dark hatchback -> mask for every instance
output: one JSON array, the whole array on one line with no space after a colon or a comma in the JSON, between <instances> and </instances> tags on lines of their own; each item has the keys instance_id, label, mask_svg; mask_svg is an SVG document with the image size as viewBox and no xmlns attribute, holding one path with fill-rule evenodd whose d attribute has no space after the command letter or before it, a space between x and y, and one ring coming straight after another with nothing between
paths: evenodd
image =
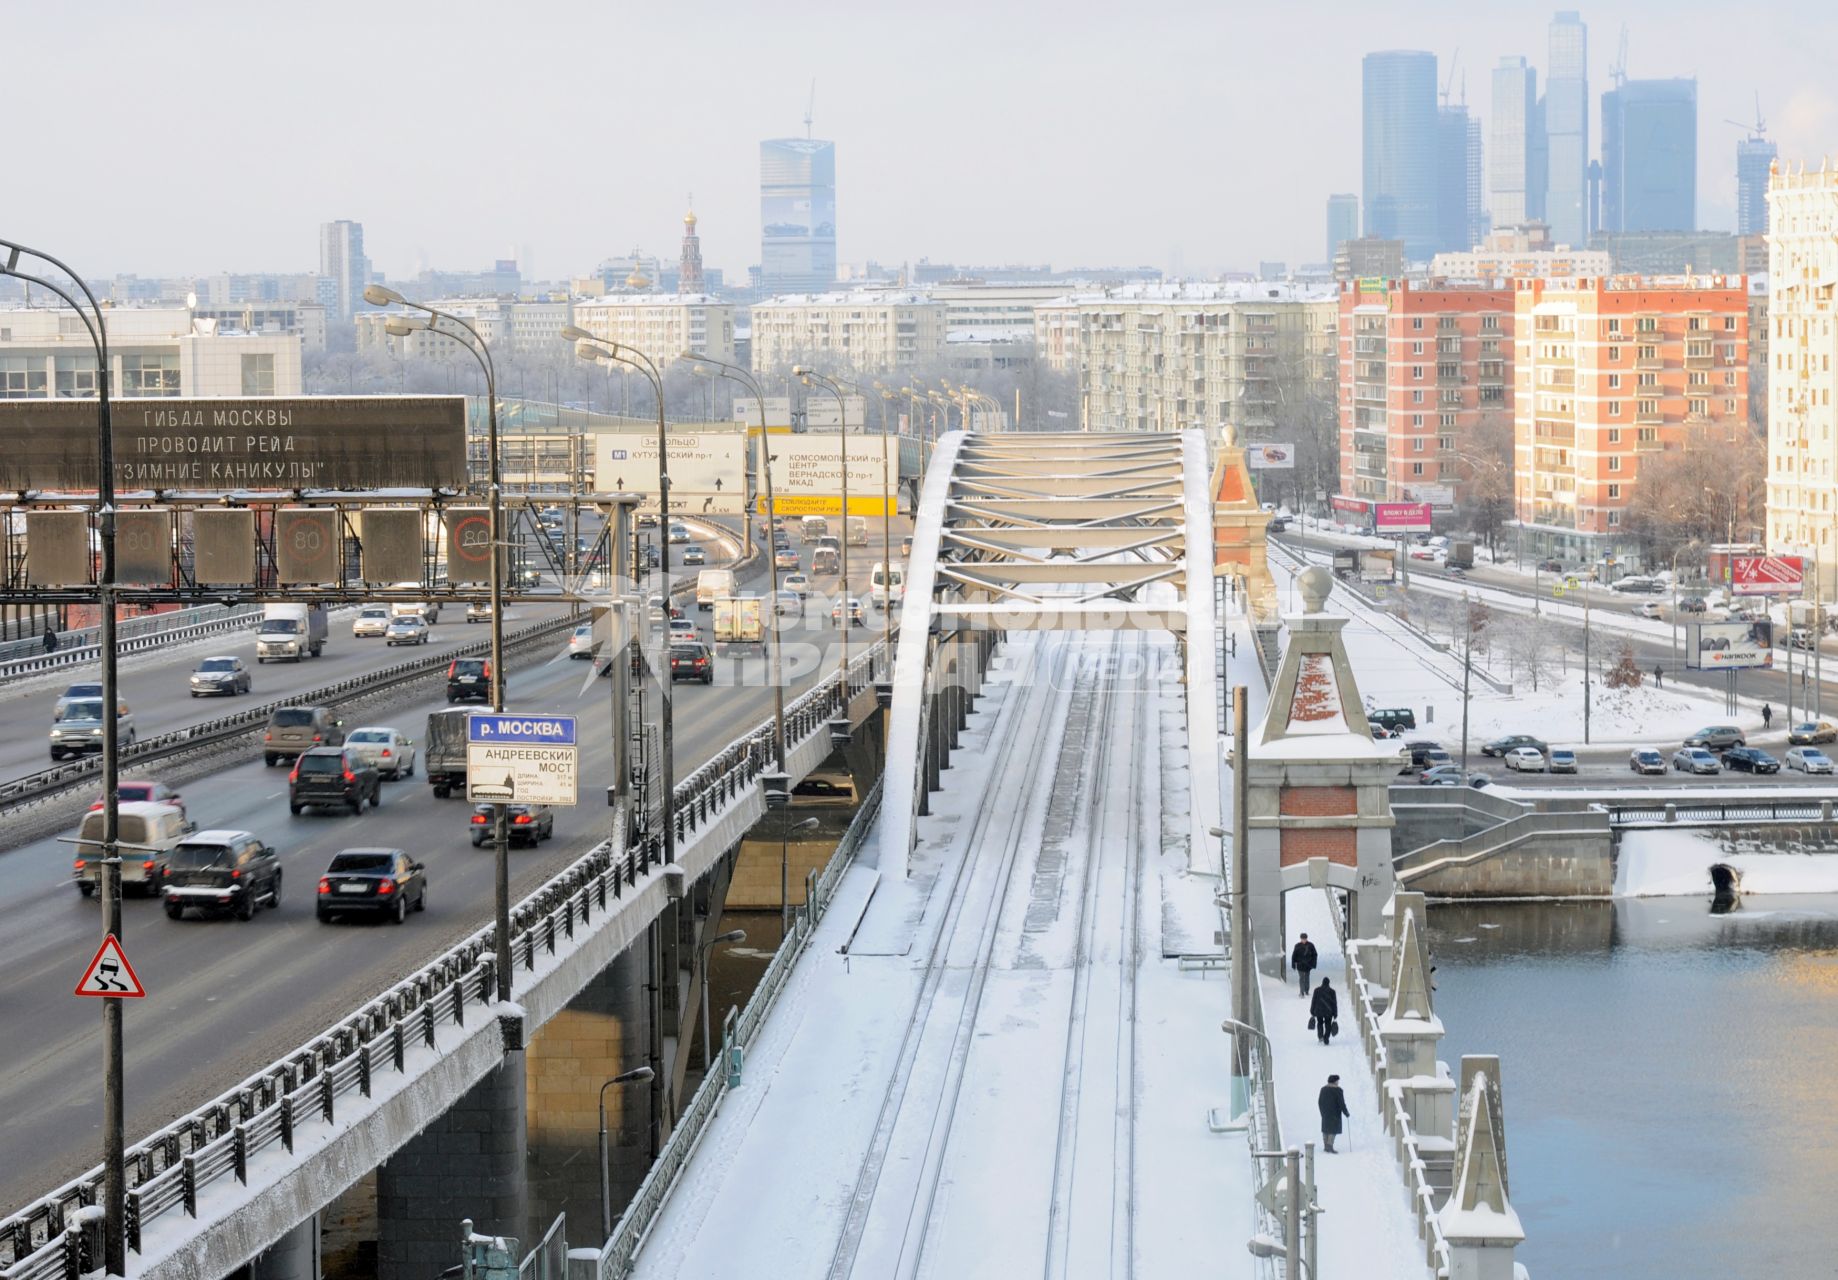
<instances>
[{"instance_id":1,"label":"dark hatchback","mask_svg":"<svg viewBox=\"0 0 1838 1280\"><path fill-rule=\"evenodd\" d=\"M505 806L507 814L507 841L511 844L525 843L533 847L541 841L553 837L554 816L552 809L545 805L514 803ZM470 836L473 847L481 847L492 836L493 804L477 804L470 820Z\"/></svg>"},{"instance_id":2,"label":"dark hatchback","mask_svg":"<svg viewBox=\"0 0 1838 1280\"><path fill-rule=\"evenodd\" d=\"M299 756L289 776L289 807L292 814L299 815L305 807L349 807L353 815L359 814L366 800L373 808L380 804L380 776L376 768L339 746L310 749Z\"/></svg>"},{"instance_id":3,"label":"dark hatchback","mask_svg":"<svg viewBox=\"0 0 1838 1280\"><path fill-rule=\"evenodd\" d=\"M161 879L161 892L167 917L178 920L189 907L212 913L232 913L242 920L250 920L261 905L277 906L282 884L282 870L275 850L247 831L209 830L188 837L169 852Z\"/></svg>"},{"instance_id":4,"label":"dark hatchback","mask_svg":"<svg viewBox=\"0 0 1838 1280\"><path fill-rule=\"evenodd\" d=\"M329 922L340 915L384 915L400 925L410 911L425 911L427 885L425 867L397 848L350 849L336 854L318 883L316 912L319 922Z\"/></svg>"},{"instance_id":5,"label":"dark hatchback","mask_svg":"<svg viewBox=\"0 0 1838 1280\"><path fill-rule=\"evenodd\" d=\"M1722 761L1726 769L1763 774L1779 773L1781 767L1778 760L1765 751L1747 746L1734 748L1723 753Z\"/></svg>"},{"instance_id":6,"label":"dark hatchback","mask_svg":"<svg viewBox=\"0 0 1838 1280\"><path fill-rule=\"evenodd\" d=\"M672 681L683 680L696 680L706 684L712 684L714 677L714 659L707 646L699 641L673 643L670 647L670 672Z\"/></svg>"}]
</instances>

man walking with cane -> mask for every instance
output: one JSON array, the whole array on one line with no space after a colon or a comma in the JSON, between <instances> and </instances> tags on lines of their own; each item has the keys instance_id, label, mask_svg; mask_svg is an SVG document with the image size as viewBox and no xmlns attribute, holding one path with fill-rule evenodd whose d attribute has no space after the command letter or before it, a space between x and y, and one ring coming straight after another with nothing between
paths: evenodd
<instances>
[{"instance_id":1,"label":"man walking with cane","mask_svg":"<svg viewBox=\"0 0 1838 1280\"><path fill-rule=\"evenodd\" d=\"M1318 964L1318 955L1315 946L1310 942L1306 933L1302 933L1292 951L1290 960L1291 966L1299 975L1300 994L1305 999L1309 994L1309 977Z\"/></svg>"}]
</instances>

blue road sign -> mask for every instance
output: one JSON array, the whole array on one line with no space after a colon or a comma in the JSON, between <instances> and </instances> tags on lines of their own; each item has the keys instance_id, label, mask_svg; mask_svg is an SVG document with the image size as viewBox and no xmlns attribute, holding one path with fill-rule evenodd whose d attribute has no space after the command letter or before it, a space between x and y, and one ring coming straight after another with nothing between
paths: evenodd
<instances>
[{"instance_id":1,"label":"blue road sign","mask_svg":"<svg viewBox=\"0 0 1838 1280\"><path fill-rule=\"evenodd\" d=\"M468 742L474 744L571 745L576 744L576 717L569 716L475 713L468 717Z\"/></svg>"}]
</instances>

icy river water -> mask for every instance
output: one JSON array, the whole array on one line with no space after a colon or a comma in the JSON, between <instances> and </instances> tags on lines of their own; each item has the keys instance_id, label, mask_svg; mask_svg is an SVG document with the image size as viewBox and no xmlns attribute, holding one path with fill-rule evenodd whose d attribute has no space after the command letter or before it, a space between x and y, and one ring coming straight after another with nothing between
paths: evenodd
<instances>
[{"instance_id":1,"label":"icy river water","mask_svg":"<svg viewBox=\"0 0 1838 1280\"><path fill-rule=\"evenodd\" d=\"M1501 1054L1511 1195L1529 1236L1518 1255L1535 1280L1654 1277L1669 1279L1838 1275L1838 935L1838 895L1748 897L1730 914L1712 915L1707 898L1650 898L1595 902L1433 906L1430 915L1438 1012L1448 1029L1439 1055L1454 1068L1463 1052Z\"/></svg>"}]
</instances>

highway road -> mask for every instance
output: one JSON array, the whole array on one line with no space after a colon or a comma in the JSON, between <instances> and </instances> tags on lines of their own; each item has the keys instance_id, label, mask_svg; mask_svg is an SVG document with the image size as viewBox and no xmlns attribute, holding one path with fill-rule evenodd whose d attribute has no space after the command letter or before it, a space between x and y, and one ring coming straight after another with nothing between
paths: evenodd
<instances>
[{"instance_id":1,"label":"highway road","mask_svg":"<svg viewBox=\"0 0 1838 1280\"><path fill-rule=\"evenodd\" d=\"M130 1142L206 1101L302 1042L488 921L492 902L492 851L470 847L466 801L435 799L423 777L385 784L381 807L353 817L315 811L288 816L285 771L265 768L253 742L239 758L181 788L199 827L251 830L281 851L284 874L282 902L245 923L230 918L167 920L156 900L131 898L124 905L124 946L150 996L126 1008L128 1130ZM11 1211L100 1159L100 1017L92 1002L71 995L98 940L99 907L71 885L72 846L42 838L3 854L8 892L0 908L0 962L10 1034L0 1051L0 1205ZM588 663L566 660L564 635L547 655L514 664L509 708L579 715L584 768L579 807L557 809L554 841L512 853L513 894L524 894L608 835L609 684L591 677ZM334 852L360 846L400 846L428 865L428 910L399 927L387 923L319 924L314 913L315 882ZM680 776L772 714L772 690L763 683L730 685L736 670L723 658L717 684L675 688L675 757ZM374 642L352 642L347 627L324 659L299 666L258 668L257 698L330 679L339 666L352 673L383 657ZM789 697L834 670L837 632L824 621L786 631ZM395 725L419 741L427 713L445 706L443 680L431 675L385 706L362 711L361 723ZM175 714L210 709L205 700L170 702L193 658L178 655L138 670L126 696ZM852 584L862 594L879 539L852 567ZM763 568L744 580L748 590L763 584ZM449 637L468 631L463 623L439 628ZM706 635L709 618L691 611ZM862 644L879 636L857 628Z\"/></svg>"}]
</instances>

